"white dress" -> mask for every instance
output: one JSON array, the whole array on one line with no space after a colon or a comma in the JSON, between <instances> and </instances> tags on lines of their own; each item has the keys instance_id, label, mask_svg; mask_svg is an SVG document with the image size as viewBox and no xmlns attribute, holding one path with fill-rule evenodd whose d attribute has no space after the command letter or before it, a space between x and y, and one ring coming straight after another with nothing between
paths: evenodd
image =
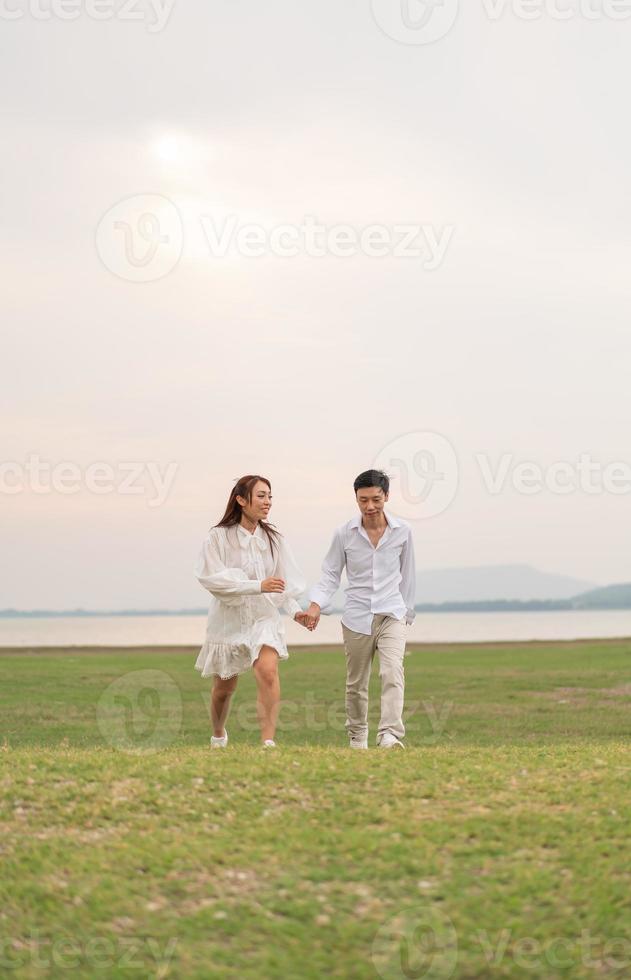
<instances>
[{"instance_id":1,"label":"white dress","mask_svg":"<svg viewBox=\"0 0 631 980\"><path fill-rule=\"evenodd\" d=\"M279 610L283 609L292 619L301 608L296 600L304 591L306 584L284 538L280 536L275 540L273 556L266 533L258 524L253 534L238 525L230 527L212 528L203 543L195 569L195 575L201 584L211 595L205 641L194 665L204 678L215 674L225 679L249 670L264 644L275 648L281 660L288 658L284 629ZM282 593L261 593L261 582L268 577L283 578L287 589Z\"/></svg>"}]
</instances>

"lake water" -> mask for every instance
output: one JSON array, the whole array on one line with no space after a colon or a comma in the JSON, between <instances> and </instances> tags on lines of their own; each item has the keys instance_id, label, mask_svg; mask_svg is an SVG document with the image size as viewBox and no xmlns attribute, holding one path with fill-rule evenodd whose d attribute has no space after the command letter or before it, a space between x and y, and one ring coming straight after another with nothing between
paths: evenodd
<instances>
[{"instance_id":1,"label":"lake water","mask_svg":"<svg viewBox=\"0 0 631 980\"><path fill-rule=\"evenodd\" d=\"M408 630L408 642L440 643L515 640L536 640L631 637L631 610L593 611L438 613L417 614L416 622ZM184 616L58 617L51 618L0 619L0 646L75 646L92 645L117 646L152 645L201 645L205 634L206 616ZM322 617L317 632L311 633L292 621L285 620L288 644L310 644L341 643L340 616Z\"/></svg>"}]
</instances>

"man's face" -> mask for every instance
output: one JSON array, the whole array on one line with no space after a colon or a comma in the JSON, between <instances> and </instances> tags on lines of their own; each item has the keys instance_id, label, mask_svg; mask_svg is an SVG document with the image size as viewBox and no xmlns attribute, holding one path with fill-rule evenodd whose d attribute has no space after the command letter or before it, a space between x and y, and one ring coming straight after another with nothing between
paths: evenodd
<instances>
[{"instance_id":1,"label":"man's face","mask_svg":"<svg viewBox=\"0 0 631 980\"><path fill-rule=\"evenodd\" d=\"M378 487L370 487L366 488L360 488L356 493L357 502L363 517L373 520L380 516L388 499L388 495L384 493L382 489Z\"/></svg>"}]
</instances>

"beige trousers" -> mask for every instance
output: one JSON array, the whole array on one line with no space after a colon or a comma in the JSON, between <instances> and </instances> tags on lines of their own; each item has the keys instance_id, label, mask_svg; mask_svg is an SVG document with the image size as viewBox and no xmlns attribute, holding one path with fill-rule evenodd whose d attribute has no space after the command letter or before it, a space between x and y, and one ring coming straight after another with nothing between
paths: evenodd
<instances>
[{"instance_id":1,"label":"beige trousers","mask_svg":"<svg viewBox=\"0 0 631 980\"><path fill-rule=\"evenodd\" d=\"M342 624L347 671L346 690L346 728L350 737L361 739L366 738L368 733L368 691L372 662L376 650L379 657L379 673L381 684L381 715L377 735L377 743L387 731L400 739L404 738L405 732L402 716L404 701L404 671L403 662L406 638L405 620L398 620L388 615L374 614L371 635L355 632Z\"/></svg>"}]
</instances>

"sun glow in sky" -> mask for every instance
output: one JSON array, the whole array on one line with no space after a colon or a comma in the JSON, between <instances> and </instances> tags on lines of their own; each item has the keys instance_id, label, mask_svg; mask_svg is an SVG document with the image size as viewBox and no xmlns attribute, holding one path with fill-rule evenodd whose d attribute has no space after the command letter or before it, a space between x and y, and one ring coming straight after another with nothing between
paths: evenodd
<instances>
[{"instance_id":1,"label":"sun glow in sky","mask_svg":"<svg viewBox=\"0 0 631 980\"><path fill-rule=\"evenodd\" d=\"M194 152L191 138L182 134L167 133L157 138L151 145L151 150L155 157L166 165L179 166L183 166L190 165L194 158Z\"/></svg>"}]
</instances>

